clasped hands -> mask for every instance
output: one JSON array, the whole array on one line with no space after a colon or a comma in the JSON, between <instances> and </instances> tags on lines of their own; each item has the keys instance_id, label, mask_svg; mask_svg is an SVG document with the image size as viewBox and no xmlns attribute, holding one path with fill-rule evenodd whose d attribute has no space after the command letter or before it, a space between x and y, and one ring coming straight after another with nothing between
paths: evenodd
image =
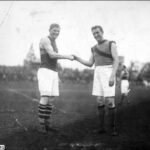
<instances>
[{"instance_id":1,"label":"clasped hands","mask_svg":"<svg viewBox=\"0 0 150 150\"><path fill-rule=\"evenodd\" d=\"M72 61L75 60L76 60L77 56L75 55L70 55L69 54L68 59Z\"/></svg>"}]
</instances>

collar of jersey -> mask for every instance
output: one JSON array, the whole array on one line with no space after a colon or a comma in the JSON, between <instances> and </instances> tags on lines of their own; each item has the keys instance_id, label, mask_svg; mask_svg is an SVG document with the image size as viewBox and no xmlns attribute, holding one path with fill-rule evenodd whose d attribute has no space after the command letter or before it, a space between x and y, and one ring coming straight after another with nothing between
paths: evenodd
<instances>
[{"instance_id":1,"label":"collar of jersey","mask_svg":"<svg viewBox=\"0 0 150 150\"><path fill-rule=\"evenodd\" d=\"M106 41L108 40L103 39L105 40L103 40L99 42L98 41L98 45L99 45L105 42Z\"/></svg>"}]
</instances>

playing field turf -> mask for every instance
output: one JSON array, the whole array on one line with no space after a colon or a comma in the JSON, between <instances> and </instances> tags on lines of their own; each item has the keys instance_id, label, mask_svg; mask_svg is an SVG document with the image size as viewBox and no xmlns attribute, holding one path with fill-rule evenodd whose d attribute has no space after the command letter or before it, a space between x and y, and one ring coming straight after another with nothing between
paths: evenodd
<instances>
[{"instance_id":1,"label":"playing field turf","mask_svg":"<svg viewBox=\"0 0 150 150\"><path fill-rule=\"evenodd\" d=\"M54 150L58 149L64 150L71 149L69 144L74 144L79 143L83 145L87 145L89 144L94 145L99 144L98 150L144 150L150 148L150 88L139 86L132 86L131 91L129 95L130 104L128 105L125 101L121 106L117 106L117 125L119 132L119 136L113 137L105 134L103 135L94 134L92 131L97 128L98 124L98 119L96 107L96 103L95 98L91 96L92 86L91 84L69 84L61 83L60 88L60 97L54 101L54 108L52 116L52 125L60 129L60 132L56 133L50 133L47 135L42 135L37 132L38 124L37 113L39 94L36 82L1 82L0 85L0 145L5 145L7 150L42 150L47 148L49 150Z\"/></svg>"}]
</instances>

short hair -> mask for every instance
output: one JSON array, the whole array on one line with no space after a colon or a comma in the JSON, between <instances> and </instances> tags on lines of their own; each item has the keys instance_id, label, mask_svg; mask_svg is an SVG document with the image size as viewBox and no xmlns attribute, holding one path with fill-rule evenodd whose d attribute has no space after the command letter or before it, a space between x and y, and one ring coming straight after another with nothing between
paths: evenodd
<instances>
[{"instance_id":1,"label":"short hair","mask_svg":"<svg viewBox=\"0 0 150 150\"><path fill-rule=\"evenodd\" d=\"M56 27L56 28L60 28L59 24L56 23L52 23L50 26L49 30L50 30Z\"/></svg>"},{"instance_id":2,"label":"short hair","mask_svg":"<svg viewBox=\"0 0 150 150\"><path fill-rule=\"evenodd\" d=\"M102 27L103 26L97 25L96 25L92 27L91 30L92 31L95 29L99 28L103 34L104 32L104 31Z\"/></svg>"}]
</instances>

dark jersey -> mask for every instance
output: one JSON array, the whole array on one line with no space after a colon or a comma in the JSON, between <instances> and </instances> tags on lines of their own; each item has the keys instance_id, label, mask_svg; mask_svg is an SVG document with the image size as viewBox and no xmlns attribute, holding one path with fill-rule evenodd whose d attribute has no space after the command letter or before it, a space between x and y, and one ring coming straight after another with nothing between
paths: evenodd
<instances>
[{"instance_id":1,"label":"dark jersey","mask_svg":"<svg viewBox=\"0 0 150 150\"><path fill-rule=\"evenodd\" d=\"M42 47L40 47L40 49L41 63L40 68L46 68L50 69L54 71L58 71L57 59L51 58L50 58L48 53L47 53L46 49L45 49ZM51 37L48 37L50 41L52 47L55 52L59 52L58 51L55 41L53 41L49 38Z\"/></svg>"},{"instance_id":2,"label":"dark jersey","mask_svg":"<svg viewBox=\"0 0 150 150\"><path fill-rule=\"evenodd\" d=\"M96 66L112 65L113 63L113 58L111 52L111 45L112 41L105 40L103 41L97 45L95 45L95 46L91 48L94 58L95 62L95 66Z\"/></svg>"}]
</instances>

